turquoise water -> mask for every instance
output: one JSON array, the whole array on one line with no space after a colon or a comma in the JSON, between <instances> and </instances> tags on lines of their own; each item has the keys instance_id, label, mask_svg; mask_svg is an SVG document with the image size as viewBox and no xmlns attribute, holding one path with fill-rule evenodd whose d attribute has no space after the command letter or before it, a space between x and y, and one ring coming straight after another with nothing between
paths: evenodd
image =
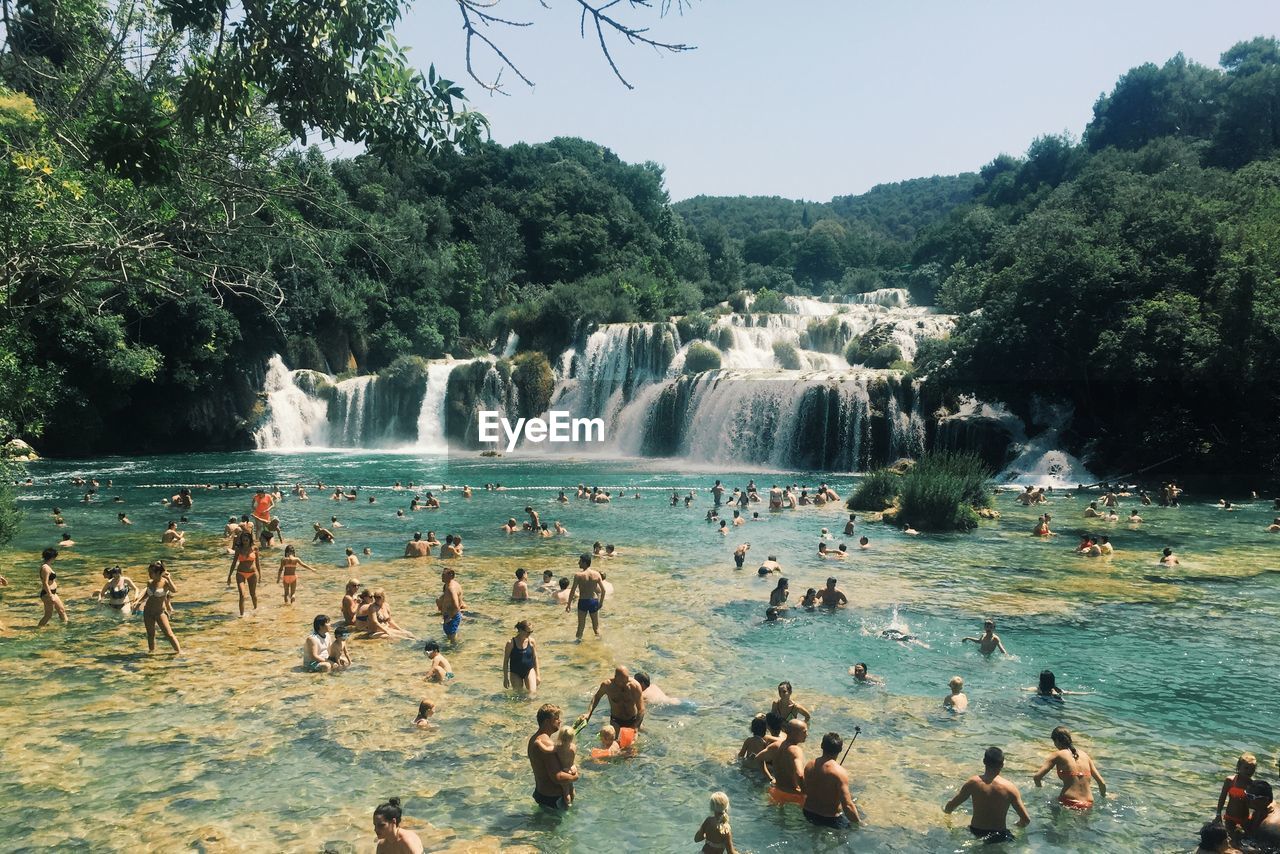
<instances>
[{"instance_id":1,"label":"turquoise water","mask_svg":"<svg viewBox=\"0 0 1280 854\"><path fill-rule=\"evenodd\" d=\"M1144 508L1142 527L1081 519L1084 498L1059 496L1048 506L1062 535L1049 542L1027 536L1037 511L998 497L1003 519L968 535L908 537L877 524L859 525L873 545L841 565L814 556L820 527L839 533L845 514L839 506L774 513L723 538L703 521L714 477L733 485L829 481L847 495L852 477L689 470L675 463L439 458L363 453L247 453L33 464L37 486L20 492L27 520L6 554L0 616L0 717L8 736L0 792L0 851L83 844L93 849L366 850L373 847L369 813L385 797L398 794L429 849L689 850L711 790L728 792L735 840L746 850L954 851L970 846L967 814L946 818L940 808L992 743L1002 746L1033 817L1018 850L1186 851L1214 806L1220 781L1242 749L1257 753L1268 778L1275 777L1276 703L1267 681L1280 632L1280 570L1269 500L1226 513L1194 497L1180 509ZM420 638L437 636L438 563L397 559L413 530L463 534L469 557L455 563L475 618L464 622L459 649L447 653L457 676L446 688L424 685L420 643L356 641L354 669L333 678L300 673L298 650L315 613L339 614L345 546L374 551L355 572L366 586L385 586L396 618ZM651 710L638 757L602 768L585 759L575 809L559 818L534 811L525 747L539 702L553 702L577 716L616 662L648 671L665 691L690 703ZM765 710L783 678L814 715L810 757L822 732L862 730L846 764L869 826L846 835L812 828L794 807L775 807L731 761L755 712ZM372 487L356 503L286 497L277 508L289 540L320 573L302 573L296 606L284 606L275 584L263 584L258 614L239 620L220 535L228 515L248 512L251 490L196 490L186 549L174 553L158 542L171 512L159 503L180 485L240 480L255 485L317 481ZM594 540L617 543L622 554L603 565L617 591L603 613L604 640L573 643L576 618L541 602L507 602L515 566L566 575ZM121 621L89 602L106 564L122 562L138 584L156 556L169 561L177 587L175 626L186 654L147 656L140 619ZM1051 810L1057 786L1034 789L1029 778L1050 750L1049 730L1065 723L1097 761L1113 793L1085 816ZM752 543L748 571L770 552L779 555L794 597L835 573L852 604L836 614L793 611L781 625L760 624L772 582L734 571L730 551L743 539ZM78 544L55 564L73 623L36 632L39 549L59 539L49 511L57 504ZM501 646L521 616L534 620L545 682L535 702L501 691ZM441 510L396 518L412 494L386 489L393 481L476 486L469 502L450 489ZM569 527L571 537L539 540L498 531L528 503ZM974 633L990 615L1012 657L984 659L959 638ZM1093 692L1046 705L1022 691L1047 667L1063 689ZM571 499L579 482L647 491L600 507ZM1070 552L1083 530L1111 534L1118 554L1093 561ZM964 675L972 711L956 718L940 711L947 679ZM335 515L344 523L335 546L309 545L310 523ZM410 723L423 696L438 701L437 731L416 731ZM101 499L86 507L68 479L77 474L102 478ZM880 639L895 613L928 648ZM846 671L864 660L887 686L854 686ZM692 510L668 507L668 487L702 490ZM1183 556L1180 567L1160 567L1155 558L1166 544ZM484 492L485 481L502 481L508 492ZM123 509L135 524L123 529L114 518ZM570 489L566 507L554 503L558 488Z\"/></svg>"}]
</instances>

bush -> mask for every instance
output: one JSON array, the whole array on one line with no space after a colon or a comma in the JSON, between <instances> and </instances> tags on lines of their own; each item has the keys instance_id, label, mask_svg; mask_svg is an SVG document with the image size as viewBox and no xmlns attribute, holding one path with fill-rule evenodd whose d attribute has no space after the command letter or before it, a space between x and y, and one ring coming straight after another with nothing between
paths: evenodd
<instances>
[{"instance_id":1,"label":"bush","mask_svg":"<svg viewBox=\"0 0 1280 854\"><path fill-rule=\"evenodd\" d=\"M786 302L783 294L766 288L757 292L751 306L752 313L775 314L792 313Z\"/></svg>"},{"instance_id":2,"label":"bush","mask_svg":"<svg viewBox=\"0 0 1280 854\"><path fill-rule=\"evenodd\" d=\"M708 335L711 327L712 319L704 312L698 311L679 318L675 322L677 331L682 341L687 342L697 339L705 339Z\"/></svg>"},{"instance_id":3,"label":"bush","mask_svg":"<svg viewBox=\"0 0 1280 854\"><path fill-rule=\"evenodd\" d=\"M849 510L858 510L881 511L890 506L897 497L901 483L901 477L887 469L881 468L868 473L863 477L854 493L846 503Z\"/></svg>"},{"instance_id":4,"label":"bush","mask_svg":"<svg viewBox=\"0 0 1280 854\"><path fill-rule=\"evenodd\" d=\"M855 366L860 365L871 368L886 368L902 359L902 351L896 344L888 343L872 348L865 347L863 341L856 339L851 341L845 351L845 357L849 364Z\"/></svg>"},{"instance_id":5,"label":"bush","mask_svg":"<svg viewBox=\"0 0 1280 854\"><path fill-rule=\"evenodd\" d=\"M924 455L902 479L899 520L909 523L919 530L944 531L967 530L977 526L976 509L990 505L990 471L978 455L972 452L932 452Z\"/></svg>"},{"instance_id":6,"label":"bush","mask_svg":"<svg viewBox=\"0 0 1280 854\"><path fill-rule=\"evenodd\" d=\"M733 336L732 329L726 325L716 328L714 337L709 339L712 343L722 351L728 350L733 347Z\"/></svg>"},{"instance_id":7,"label":"bush","mask_svg":"<svg viewBox=\"0 0 1280 854\"><path fill-rule=\"evenodd\" d=\"M721 368L721 354L717 349L703 342L695 342L687 349L683 370L684 374L694 374Z\"/></svg>"},{"instance_id":8,"label":"bush","mask_svg":"<svg viewBox=\"0 0 1280 854\"><path fill-rule=\"evenodd\" d=\"M773 354L780 367L786 370L802 370L805 366L798 350L794 344L786 341L776 341L773 345Z\"/></svg>"},{"instance_id":9,"label":"bush","mask_svg":"<svg viewBox=\"0 0 1280 854\"><path fill-rule=\"evenodd\" d=\"M12 467L7 464L0 464L0 547L9 542L17 532L22 519L22 514L17 505L15 491L12 485L12 481L20 471L16 466Z\"/></svg>"},{"instance_id":10,"label":"bush","mask_svg":"<svg viewBox=\"0 0 1280 854\"><path fill-rule=\"evenodd\" d=\"M525 417L537 417L548 409L555 384L555 376L546 355L538 350L517 354L512 360L512 379L518 391L521 415Z\"/></svg>"},{"instance_id":11,"label":"bush","mask_svg":"<svg viewBox=\"0 0 1280 854\"><path fill-rule=\"evenodd\" d=\"M840 354L845 345L845 340L848 333L839 315L833 315L824 319L815 319L811 321L804 334L807 349L825 353Z\"/></svg>"}]
</instances>

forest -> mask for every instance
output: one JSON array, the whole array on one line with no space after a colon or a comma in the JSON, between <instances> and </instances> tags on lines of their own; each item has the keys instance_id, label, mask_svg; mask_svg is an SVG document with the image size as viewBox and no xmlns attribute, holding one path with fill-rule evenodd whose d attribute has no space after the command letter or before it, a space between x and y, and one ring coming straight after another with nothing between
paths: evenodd
<instances>
[{"instance_id":1,"label":"forest","mask_svg":"<svg viewBox=\"0 0 1280 854\"><path fill-rule=\"evenodd\" d=\"M580 138L505 147L487 140L485 119L468 108L461 86L430 69L420 74L382 37L399 12L397 3L317 0L230 28L207 0L142 7L36 0L6 7L0 73L0 439L24 438L49 455L241 448L267 355L280 351L291 365L343 374L394 371L402 357L466 356L490 350L514 329L524 349L554 356L592 323L659 319L708 311L743 291L835 295L906 286L915 301L961 315L953 337L923 348L911 370L943 399L974 393L1034 420L1040 401L1065 399L1077 412L1072 439L1104 463L1218 471L1280 469L1270 434L1280 410L1275 374L1280 337L1280 43L1264 37L1237 44L1212 69L1177 57L1131 69L1099 100L1081 137L1041 136L1020 157L1000 153L976 173L916 179L819 202L743 197L669 200L658 163L631 164ZM368 150L355 158L325 158L310 138L359 140ZM346 50L316 50L313 28L338 22ZM261 62L264 50L285 51L290 63ZM145 34L134 52L122 35Z\"/></svg>"}]
</instances>

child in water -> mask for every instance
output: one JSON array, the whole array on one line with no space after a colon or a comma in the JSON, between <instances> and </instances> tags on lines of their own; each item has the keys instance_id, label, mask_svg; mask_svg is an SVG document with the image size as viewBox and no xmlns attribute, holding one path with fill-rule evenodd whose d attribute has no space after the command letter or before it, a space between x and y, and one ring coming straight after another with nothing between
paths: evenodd
<instances>
[{"instance_id":1,"label":"child in water","mask_svg":"<svg viewBox=\"0 0 1280 854\"><path fill-rule=\"evenodd\" d=\"M414 726L421 729L434 729L435 725L429 722L429 718L434 714L434 704L427 699L423 699L419 705L417 716L414 721Z\"/></svg>"},{"instance_id":2,"label":"child in water","mask_svg":"<svg viewBox=\"0 0 1280 854\"><path fill-rule=\"evenodd\" d=\"M814 610L816 607L818 592L815 588L808 588L801 601L801 606L807 610Z\"/></svg>"},{"instance_id":3,"label":"child in water","mask_svg":"<svg viewBox=\"0 0 1280 854\"><path fill-rule=\"evenodd\" d=\"M441 653L439 643L433 640L427 640L424 645L424 651L431 662L430 667L425 676L426 681L443 682L447 679L453 678L450 663Z\"/></svg>"},{"instance_id":4,"label":"child in water","mask_svg":"<svg viewBox=\"0 0 1280 854\"><path fill-rule=\"evenodd\" d=\"M695 835L694 842L703 842L702 853L707 854L733 854L736 850L733 844L728 815L729 809L729 798L723 791L711 794L710 803L710 814L702 823Z\"/></svg>"},{"instance_id":5,"label":"child in water","mask_svg":"<svg viewBox=\"0 0 1280 854\"><path fill-rule=\"evenodd\" d=\"M611 725L604 725L599 732L600 749L611 756L621 753L621 747L617 739L618 738L616 729Z\"/></svg>"},{"instance_id":6,"label":"child in water","mask_svg":"<svg viewBox=\"0 0 1280 854\"><path fill-rule=\"evenodd\" d=\"M559 730L555 750L557 758L563 770L573 772L576 768L576 748L575 733L573 727L565 726ZM574 785L572 781L562 783L563 798L566 805L572 804L574 797Z\"/></svg>"},{"instance_id":7,"label":"child in water","mask_svg":"<svg viewBox=\"0 0 1280 854\"><path fill-rule=\"evenodd\" d=\"M968 697L963 693L964 679L958 675L952 677L949 682L950 694L944 698L943 703L944 707L953 712L959 713L967 710L968 702Z\"/></svg>"},{"instance_id":8,"label":"child in water","mask_svg":"<svg viewBox=\"0 0 1280 854\"><path fill-rule=\"evenodd\" d=\"M331 658L335 661L338 668L345 669L351 665L351 660L347 645L347 639L350 633L350 629L345 626L339 626L335 632L335 637L330 649Z\"/></svg>"}]
</instances>

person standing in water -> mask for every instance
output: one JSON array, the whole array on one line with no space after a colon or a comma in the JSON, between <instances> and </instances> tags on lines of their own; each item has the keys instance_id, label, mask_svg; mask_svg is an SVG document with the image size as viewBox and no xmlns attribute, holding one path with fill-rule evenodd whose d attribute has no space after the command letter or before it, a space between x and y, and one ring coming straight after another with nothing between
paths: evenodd
<instances>
[{"instance_id":1,"label":"person standing in water","mask_svg":"<svg viewBox=\"0 0 1280 854\"><path fill-rule=\"evenodd\" d=\"M694 837L694 842L703 842L702 854L735 854L729 818L729 798L724 792L714 792L710 798L710 815L703 821Z\"/></svg>"},{"instance_id":2,"label":"person standing in water","mask_svg":"<svg viewBox=\"0 0 1280 854\"><path fill-rule=\"evenodd\" d=\"M631 677L626 667L618 666L612 679L601 682L593 697L587 713L579 717L578 721L583 724L590 719L602 698L607 697L610 705L610 723L618 731L619 741L622 748L630 747L638 730L642 725L645 713L645 704L642 685Z\"/></svg>"},{"instance_id":3,"label":"person standing in water","mask_svg":"<svg viewBox=\"0 0 1280 854\"><path fill-rule=\"evenodd\" d=\"M840 735L834 732L827 732L821 740L822 755L808 764L803 773L805 800L802 810L805 817L810 823L820 826L843 829L862 822L848 786L849 776L838 760L845 745Z\"/></svg>"},{"instance_id":4,"label":"person standing in water","mask_svg":"<svg viewBox=\"0 0 1280 854\"><path fill-rule=\"evenodd\" d=\"M456 572L451 568L447 568L442 571L443 592L437 600L437 605L442 616L442 624L443 632L450 643L456 643L457 635L460 625L462 613L465 607L460 585L456 579Z\"/></svg>"},{"instance_id":5,"label":"person standing in water","mask_svg":"<svg viewBox=\"0 0 1280 854\"><path fill-rule=\"evenodd\" d=\"M232 574L236 575L236 583L239 595L239 612L242 617L245 612L246 589L252 601L253 609L257 609L256 589L259 576L259 564L254 535L251 524L246 522L242 524L233 542L233 557L225 583L230 586Z\"/></svg>"},{"instance_id":6,"label":"person standing in water","mask_svg":"<svg viewBox=\"0 0 1280 854\"><path fill-rule=\"evenodd\" d=\"M761 767L771 784L770 795L775 802L790 802L803 805L805 801L804 771L806 766L801 745L807 740L807 724L797 720L790 720L784 725L785 737L781 742L771 745L758 755Z\"/></svg>"},{"instance_id":7,"label":"person standing in water","mask_svg":"<svg viewBox=\"0 0 1280 854\"><path fill-rule=\"evenodd\" d=\"M988 844L1011 841L1015 838L1007 826L1007 814L1011 806L1018 816L1017 827L1026 827L1031 820L1016 786L1001 775L1005 760L1003 751L996 747L989 747L983 755L984 773L969 778L962 786L957 794L943 808L944 813L950 814L967 800L972 800L973 814L969 829L972 835Z\"/></svg>"},{"instance_id":8,"label":"person standing in water","mask_svg":"<svg viewBox=\"0 0 1280 854\"><path fill-rule=\"evenodd\" d=\"M118 611L123 616L128 616L131 612L131 608L134 598L141 594L132 580L122 575L122 569L118 566L113 566L103 571L106 580L97 595L97 601L101 602Z\"/></svg>"},{"instance_id":9,"label":"person standing in water","mask_svg":"<svg viewBox=\"0 0 1280 854\"><path fill-rule=\"evenodd\" d=\"M968 697L963 693L964 681L962 677L957 675L952 677L949 681L950 694L943 698L943 706L948 710L957 713L961 713L966 711L968 707Z\"/></svg>"},{"instance_id":10,"label":"person standing in water","mask_svg":"<svg viewBox=\"0 0 1280 854\"><path fill-rule=\"evenodd\" d=\"M788 680L778 683L777 690L780 699L774 701L772 705L772 711L785 721L801 715L807 725L811 719L811 713L805 708L792 700L793 689L792 685Z\"/></svg>"},{"instance_id":11,"label":"person standing in water","mask_svg":"<svg viewBox=\"0 0 1280 854\"><path fill-rule=\"evenodd\" d=\"M45 548L42 553L42 563L39 571L41 588L39 594L45 612L37 625L37 629L47 625L55 611L64 624L69 622L68 615L65 605L58 594L57 575L51 564L58 558L59 552L54 548Z\"/></svg>"},{"instance_id":12,"label":"person standing in water","mask_svg":"<svg viewBox=\"0 0 1280 854\"><path fill-rule=\"evenodd\" d=\"M316 570L297 557L295 546L287 545L280 561L276 582L283 585L284 604L292 604L296 597L297 572L300 567L316 573Z\"/></svg>"},{"instance_id":13,"label":"person standing in water","mask_svg":"<svg viewBox=\"0 0 1280 854\"><path fill-rule=\"evenodd\" d=\"M1009 655L998 635L994 634L995 620L988 619L984 623L982 636L976 637L962 637L962 643L971 642L978 644L980 653L988 656L998 649L1002 654Z\"/></svg>"},{"instance_id":14,"label":"person standing in water","mask_svg":"<svg viewBox=\"0 0 1280 854\"><path fill-rule=\"evenodd\" d=\"M565 608L566 614L570 610L575 593L578 597L578 621L576 639L580 641L584 632L586 620L589 614L595 636L600 637L598 613L606 596L600 574L597 570L591 568L592 556L585 553L580 556L579 570L573 578Z\"/></svg>"},{"instance_id":15,"label":"person standing in water","mask_svg":"<svg viewBox=\"0 0 1280 854\"><path fill-rule=\"evenodd\" d=\"M532 637L533 628L529 620L522 620L515 625L516 635L506 643L503 656L503 688L510 688L513 680L523 690L530 694L536 692L540 679L540 675L537 654Z\"/></svg>"},{"instance_id":16,"label":"person standing in water","mask_svg":"<svg viewBox=\"0 0 1280 854\"><path fill-rule=\"evenodd\" d=\"M177 592L169 572L162 561L155 561L148 566L149 580L139 601L139 608L142 610L149 652L155 652L156 627L160 628L176 654L181 654L181 647L170 625L169 616L172 596Z\"/></svg>"},{"instance_id":17,"label":"person standing in water","mask_svg":"<svg viewBox=\"0 0 1280 854\"><path fill-rule=\"evenodd\" d=\"M402 814L400 798L392 797L375 809L373 817L374 832L377 839L376 854L423 854L424 847L420 837L413 831L401 828Z\"/></svg>"},{"instance_id":18,"label":"person standing in water","mask_svg":"<svg viewBox=\"0 0 1280 854\"><path fill-rule=\"evenodd\" d=\"M1058 726L1051 732L1051 738L1056 749L1032 778L1036 786L1041 787L1043 777L1055 769L1063 784L1057 801L1072 810L1087 810L1093 806L1090 782L1091 778L1097 782L1100 796L1105 797L1107 789L1106 784L1089 754L1075 747L1070 731L1064 726Z\"/></svg>"},{"instance_id":19,"label":"person standing in water","mask_svg":"<svg viewBox=\"0 0 1280 854\"><path fill-rule=\"evenodd\" d=\"M545 809L556 810L566 809L568 805L563 801L563 785L578 781L579 774L575 767L565 768L558 757L555 737L561 726L561 710L553 704L545 704L538 709L537 715L538 731L528 739L527 752L535 782L533 797L536 803Z\"/></svg>"}]
</instances>

